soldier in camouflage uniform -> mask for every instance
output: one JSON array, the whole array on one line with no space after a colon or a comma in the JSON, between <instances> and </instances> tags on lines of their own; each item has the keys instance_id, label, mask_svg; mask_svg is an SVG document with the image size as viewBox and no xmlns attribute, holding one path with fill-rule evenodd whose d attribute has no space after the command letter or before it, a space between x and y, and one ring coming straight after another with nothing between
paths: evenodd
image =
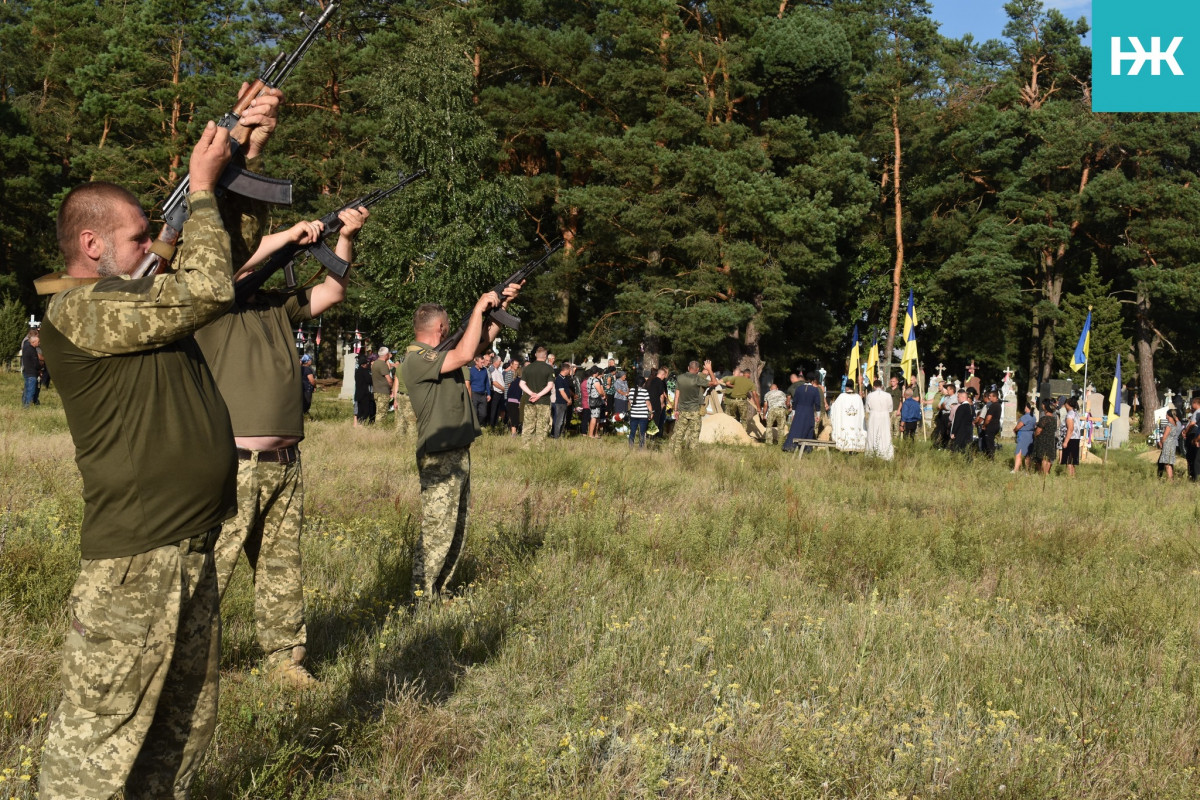
<instances>
[{"instance_id":1,"label":"soldier in camouflage uniform","mask_svg":"<svg viewBox=\"0 0 1200 800\"><path fill-rule=\"evenodd\" d=\"M534 356L534 361L525 368L520 379L520 387L527 400L523 421L522 436L527 448L534 440L540 443L546 439L551 428L552 394L554 390L554 371L547 361L547 352L545 347L537 347Z\"/></svg>"},{"instance_id":2,"label":"soldier in camouflage uniform","mask_svg":"<svg viewBox=\"0 0 1200 800\"><path fill-rule=\"evenodd\" d=\"M712 371L711 362L705 360L702 375L698 361L689 362L686 372L676 378L676 422L669 444L671 451L676 453L695 448L699 441L704 414L704 395L706 388L719 385Z\"/></svg>"},{"instance_id":3,"label":"soldier in camouflage uniform","mask_svg":"<svg viewBox=\"0 0 1200 800\"><path fill-rule=\"evenodd\" d=\"M302 398L295 390L301 368L289 334L298 324L318 316L344 300L348 276L339 277L330 273L320 285L284 292L261 290L195 334L230 413L238 459L238 517L223 526L215 551L218 590L222 599L242 552L254 576L256 634L267 659L270 674L296 686L310 686L316 681L303 665L307 645L304 618L300 539L303 525L303 476L298 445L304 435ZM287 244L307 245L321 239L321 223L313 220L262 238L254 254L234 276L235 284ZM335 253L348 263L353 261L353 241L369 213L365 208L343 210L339 215L342 225ZM258 227L243 222L241 234L249 244L257 238Z\"/></svg>"},{"instance_id":4,"label":"soldier in camouflage uniform","mask_svg":"<svg viewBox=\"0 0 1200 800\"><path fill-rule=\"evenodd\" d=\"M212 550L221 522L236 511L234 449L228 413L192 333L227 308L232 299L230 239L222 225L213 189L230 156L228 132L209 122L190 159L189 213L172 273L129 279L151 246L148 221L132 194L109 183L78 186L62 201L57 234L67 273L39 284L54 291L42 325L42 349L59 387L83 480L84 516L80 534L81 572L70 596L70 622L63 646L63 698L52 719L42 757L39 796L45 800L68 797L186 798L195 772L215 728L220 647L216 579ZM278 97L273 93L241 118L249 127L273 125Z\"/></svg>"},{"instance_id":5,"label":"soldier in camouflage uniform","mask_svg":"<svg viewBox=\"0 0 1200 800\"><path fill-rule=\"evenodd\" d=\"M724 381L728 389L725 394L722 409L728 414L740 422L749 433L752 429L752 420L758 413L757 395L749 369L739 371L735 370L734 374Z\"/></svg>"},{"instance_id":6,"label":"soldier in camouflage uniform","mask_svg":"<svg viewBox=\"0 0 1200 800\"><path fill-rule=\"evenodd\" d=\"M397 431L400 436L407 437L416 434L416 420L408 393L402 374L402 369L405 353L396 353L396 358L398 363L394 374L392 399L394 404Z\"/></svg>"},{"instance_id":7,"label":"soldier in camouflage uniform","mask_svg":"<svg viewBox=\"0 0 1200 800\"><path fill-rule=\"evenodd\" d=\"M786 434L788 410L788 397L780 390L776 384L772 383L769 391L763 396L763 402L766 407L765 432L765 443L770 444L778 444L782 441Z\"/></svg>"},{"instance_id":8,"label":"soldier in camouflage uniform","mask_svg":"<svg viewBox=\"0 0 1200 800\"><path fill-rule=\"evenodd\" d=\"M470 446L481 430L462 369L490 346L500 330L498 323L483 320L488 311L498 306L506 307L519 291L520 285L507 286L503 298L490 291L479 298L462 337L454 348L439 352L438 347L450 333L447 315L441 305L421 304L414 315L414 341L407 349L401 371L417 421L416 457L421 489L422 523L413 558L413 594L418 599L432 600L448 588L464 544L470 495Z\"/></svg>"}]
</instances>

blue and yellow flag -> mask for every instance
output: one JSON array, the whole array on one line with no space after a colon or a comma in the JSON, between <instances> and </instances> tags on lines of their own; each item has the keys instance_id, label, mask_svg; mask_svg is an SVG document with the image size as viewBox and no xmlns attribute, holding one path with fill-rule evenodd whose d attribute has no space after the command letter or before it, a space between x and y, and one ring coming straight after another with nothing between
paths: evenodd
<instances>
[{"instance_id":1,"label":"blue and yellow flag","mask_svg":"<svg viewBox=\"0 0 1200 800\"><path fill-rule=\"evenodd\" d=\"M904 337L905 345L901 360L901 365L907 383L911 383L913 370L918 360L916 337L916 330L917 322L913 294L911 290L910 291L904 327Z\"/></svg>"},{"instance_id":2,"label":"blue and yellow flag","mask_svg":"<svg viewBox=\"0 0 1200 800\"><path fill-rule=\"evenodd\" d=\"M1121 357L1118 355L1115 374L1109 398L1110 405L1110 409L1107 420L1110 425L1120 417L1122 400L1121 385Z\"/></svg>"},{"instance_id":3,"label":"blue and yellow flag","mask_svg":"<svg viewBox=\"0 0 1200 800\"><path fill-rule=\"evenodd\" d=\"M868 352L865 369L867 374L868 380L873 380L878 376L876 375L879 360L878 345L878 330L875 335L874 343Z\"/></svg>"},{"instance_id":4,"label":"blue and yellow flag","mask_svg":"<svg viewBox=\"0 0 1200 800\"><path fill-rule=\"evenodd\" d=\"M858 328L856 324L853 331L853 344L850 357L848 373L855 382L856 387L859 377L860 356Z\"/></svg>"},{"instance_id":5,"label":"blue and yellow flag","mask_svg":"<svg viewBox=\"0 0 1200 800\"><path fill-rule=\"evenodd\" d=\"M1092 318L1092 313L1090 308L1071 363L1071 369L1077 372L1087 364L1090 344L1090 330Z\"/></svg>"}]
</instances>

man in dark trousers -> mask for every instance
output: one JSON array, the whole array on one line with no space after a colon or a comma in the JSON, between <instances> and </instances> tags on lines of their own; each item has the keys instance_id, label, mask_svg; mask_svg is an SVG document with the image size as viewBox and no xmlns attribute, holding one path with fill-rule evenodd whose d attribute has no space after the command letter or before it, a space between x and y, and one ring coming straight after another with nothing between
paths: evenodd
<instances>
[{"instance_id":1,"label":"man in dark trousers","mask_svg":"<svg viewBox=\"0 0 1200 800\"><path fill-rule=\"evenodd\" d=\"M24 385L22 402L23 406L40 405L40 379L43 368L42 356L39 351L40 338L39 331L33 327L22 342L21 349L21 365Z\"/></svg>"},{"instance_id":2,"label":"man in dark trousers","mask_svg":"<svg viewBox=\"0 0 1200 800\"><path fill-rule=\"evenodd\" d=\"M950 429L950 450L971 455L974 433L975 414L973 406L969 401L968 394L965 389L960 389L957 396L958 403L953 412Z\"/></svg>"},{"instance_id":3,"label":"man in dark trousers","mask_svg":"<svg viewBox=\"0 0 1200 800\"><path fill-rule=\"evenodd\" d=\"M1200 394L1191 398L1191 409L1185 426L1182 432L1190 481L1196 481L1200 467L1200 426Z\"/></svg>"},{"instance_id":4,"label":"man in dark trousers","mask_svg":"<svg viewBox=\"0 0 1200 800\"><path fill-rule=\"evenodd\" d=\"M1000 431L1002 410L997 391L991 390L985 394L986 404L984 410L977 420L980 427L980 448L984 455L990 460L994 459L996 447L996 438Z\"/></svg>"},{"instance_id":5,"label":"man in dark trousers","mask_svg":"<svg viewBox=\"0 0 1200 800\"><path fill-rule=\"evenodd\" d=\"M650 398L652 418L657 428L654 438L662 439L665 434L667 391L666 377L670 374L666 368L659 368L647 384L647 388Z\"/></svg>"}]
</instances>

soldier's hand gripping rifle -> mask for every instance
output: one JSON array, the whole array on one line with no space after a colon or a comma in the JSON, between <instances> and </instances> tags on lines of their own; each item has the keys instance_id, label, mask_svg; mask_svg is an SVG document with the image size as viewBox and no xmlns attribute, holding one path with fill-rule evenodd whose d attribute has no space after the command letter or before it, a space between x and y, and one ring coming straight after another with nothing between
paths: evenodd
<instances>
[{"instance_id":1,"label":"soldier's hand gripping rifle","mask_svg":"<svg viewBox=\"0 0 1200 800\"><path fill-rule=\"evenodd\" d=\"M284 271L287 288L292 289L297 285L293 264L295 259L307 251L329 272L339 277L345 277L351 266L324 243L325 238L340 231L344 225L339 216L342 211L364 207L368 208L386 199L427 174L426 170L422 169L409 175L401 174L397 183L371 192L345 205L321 218L322 232L316 241L306 245L289 243L269 256L266 261L245 277L237 281L234 287L236 304L243 305L277 272Z\"/></svg>"},{"instance_id":2,"label":"soldier's hand gripping rifle","mask_svg":"<svg viewBox=\"0 0 1200 800\"><path fill-rule=\"evenodd\" d=\"M241 116L256 98L268 90L278 88L290 75L337 8L337 3L330 3L314 23L302 14L301 18L309 27L309 31L291 55L282 52L253 83L240 95L234 108L219 121L219 126L229 130L233 158L217 183L222 189L254 199L275 204L290 205L292 201L291 181L268 178L246 170L244 154L239 152L250 131L240 125ZM144 259L133 272L133 277L138 278L154 274L164 269L172 259L176 242L189 215L187 196L190 190L189 178L186 174L162 206L163 228Z\"/></svg>"},{"instance_id":3,"label":"soldier's hand gripping rifle","mask_svg":"<svg viewBox=\"0 0 1200 800\"><path fill-rule=\"evenodd\" d=\"M547 247L543 255L529 263L494 287L492 291L502 298L504 290L511 285L520 285L542 268L556 252L564 246L564 241L560 239ZM514 330L519 329L521 320L500 306L488 310L488 316L492 321ZM471 320L470 312L463 320L458 329L435 349L440 352L445 352L455 348L464 334Z\"/></svg>"}]
</instances>

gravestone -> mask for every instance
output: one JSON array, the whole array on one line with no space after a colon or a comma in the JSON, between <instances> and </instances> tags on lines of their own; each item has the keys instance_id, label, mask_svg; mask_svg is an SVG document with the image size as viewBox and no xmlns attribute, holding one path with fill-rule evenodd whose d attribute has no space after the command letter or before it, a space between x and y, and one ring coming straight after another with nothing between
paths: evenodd
<instances>
[{"instance_id":1,"label":"gravestone","mask_svg":"<svg viewBox=\"0 0 1200 800\"><path fill-rule=\"evenodd\" d=\"M1109 435L1109 448L1119 448L1128 442L1130 434L1130 418L1131 406L1127 403L1122 403L1120 417L1111 423Z\"/></svg>"},{"instance_id":2,"label":"gravestone","mask_svg":"<svg viewBox=\"0 0 1200 800\"><path fill-rule=\"evenodd\" d=\"M1016 388L1012 380L1012 370L1007 368L1001 388L1002 408L1002 422L1001 437L1007 439L1015 437L1015 428L1019 415Z\"/></svg>"},{"instance_id":3,"label":"gravestone","mask_svg":"<svg viewBox=\"0 0 1200 800\"><path fill-rule=\"evenodd\" d=\"M348 352L343 357L343 384L339 395L339 399L344 400L353 400L355 389L355 378L354 373L357 363L357 358L354 353Z\"/></svg>"},{"instance_id":4,"label":"gravestone","mask_svg":"<svg viewBox=\"0 0 1200 800\"><path fill-rule=\"evenodd\" d=\"M1089 414L1093 421L1105 419L1104 404L1104 396L1091 387L1087 396L1087 401L1085 407L1086 413Z\"/></svg>"},{"instance_id":5,"label":"gravestone","mask_svg":"<svg viewBox=\"0 0 1200 800\"><path fill-rule=\"evenodd\" d=\"M973 360L966 370L970 375L965 384L966 388L975 390L977 397L981 388L981 382L976 373L977 368Z\"/></svg>"}]
</instances>

